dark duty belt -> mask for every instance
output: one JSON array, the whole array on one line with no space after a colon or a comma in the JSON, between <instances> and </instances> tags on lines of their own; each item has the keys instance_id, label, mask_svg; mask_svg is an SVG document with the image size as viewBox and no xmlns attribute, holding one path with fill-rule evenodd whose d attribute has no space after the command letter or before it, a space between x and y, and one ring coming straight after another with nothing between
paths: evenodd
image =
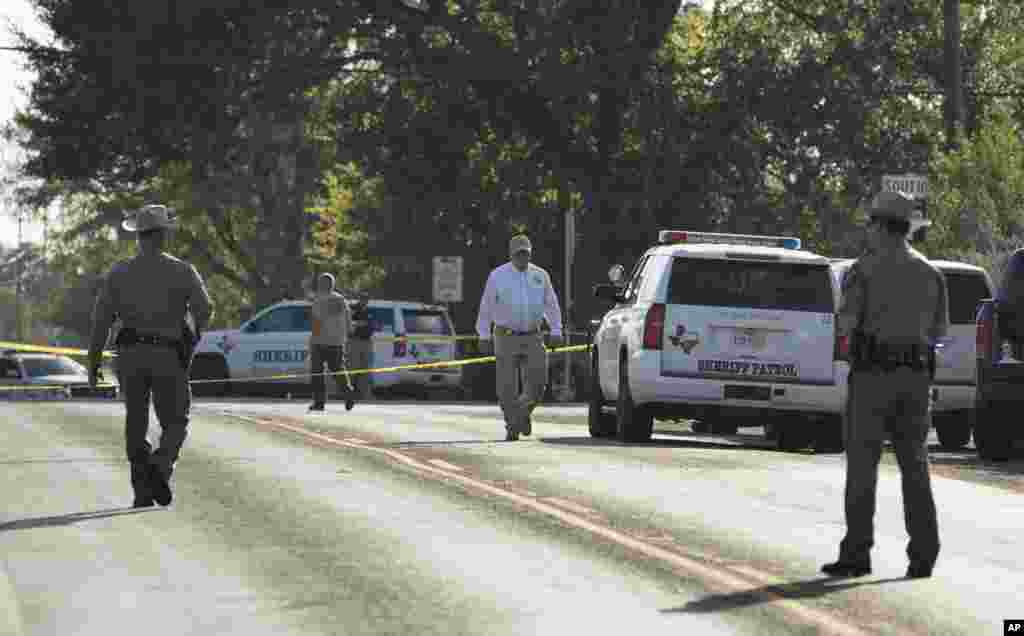
<instances>
[{"instance_id":1,"label":"dark duty belt","mask_svg":"<svg viewBox=\"0 0 1024 636\"><path fill-rule=\"evenodd\" d=\"M919 371L928 371L934 374L935 364L935 350L928 346L893 344L880 342L870 336L859 335L859 340L855 335L855 345L852 354L852 369L858 371L875 371L879 370L889 372L904 367Z\"/></svg>"},{"instance_id":2,"label":"dark duty belt","mask_svg":"<svg viewBox=\"0 0 1024 636\"><path fill-rule=\"evenodd\" d=\"M116 341L119 346L132 346L141 344L145 345L158 346L170 348L178 348L181 344L180 340L169 338L154 334L141 334L132 329L124 329L119 334Z\"/></svg>"}]
</instances>

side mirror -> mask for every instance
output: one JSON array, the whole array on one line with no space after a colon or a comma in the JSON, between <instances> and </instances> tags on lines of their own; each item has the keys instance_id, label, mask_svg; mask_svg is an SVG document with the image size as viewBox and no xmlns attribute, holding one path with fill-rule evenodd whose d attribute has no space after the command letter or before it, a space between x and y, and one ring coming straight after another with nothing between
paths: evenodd
<instances>
[{"instance_id":1,"label":"side mirror","mask_svg":"<svg viewBox=\"0 0 1024 636\"><path fill-rule=\"evenodd\" d=\"M594 286L594 293L595 297L617 303L623 302L622 289L616 285L610 284L598 284Z\"/></svg>"},{"instance_id":2,"label":"side mirror","mask_svg":"<svg viewBox=\"0 0 1024 636\"><path fill-rule=\"evenodd\" d=\"M625 277L625 271L622 265L615 264L608 270L608 277L611 283L618 285L622 283Z\"/></svg>"}]
</instances>

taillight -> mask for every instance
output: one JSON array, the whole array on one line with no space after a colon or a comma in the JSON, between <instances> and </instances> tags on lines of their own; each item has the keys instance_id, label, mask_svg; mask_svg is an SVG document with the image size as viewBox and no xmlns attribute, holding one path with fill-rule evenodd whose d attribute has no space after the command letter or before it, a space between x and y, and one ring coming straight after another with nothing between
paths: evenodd
<instances>
[{"instance_id":1,"label":"taillight","mask_svg":"<svg viewBox=\"0 0 1024 636\"><path fill-rule=\"evenodd\" d=\"M665 318L665 305L660 303L655 303L649 308L645 317L643 339L643 349L661 350Z\"/></svg>"},{"instance_id":2,"label":"taillight","mask_svg":"<svg viewBox=\"0 0 1024 636\"><path fill-rule=\"evenodd\" d=\"M394 341L393 357L397 358L406 356L408 351L407 342L399 337Z\"/></svg>"},{"instance_id":3,"label":"taillight","mask_svg":"<svg viewBox=\"0 0 1024 636\"><path fill-rule=\"evenodd\" d=\"M839 335L837 334L835 338L834 351L834 360L848 360L850 351L850 341L848 335Z\"/></svg>"},{"instance_id":4,"label":"taillight","mask_svg":"<svg viewBox=\"0 0 1024 636\"><path fill-rule=\"evenodd\" d=\"M976 323L976 357L979 359L986 359L991 355L993 340L993 320L991 312L986 312L983 308Z\"/></svg>"}]
</instances>

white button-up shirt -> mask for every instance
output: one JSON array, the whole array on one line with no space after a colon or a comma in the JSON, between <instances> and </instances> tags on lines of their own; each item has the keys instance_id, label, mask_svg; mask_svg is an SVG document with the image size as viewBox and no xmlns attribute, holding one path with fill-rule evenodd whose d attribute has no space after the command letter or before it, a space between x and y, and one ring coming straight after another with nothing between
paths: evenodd
<instances>
[{"instance_id":1,"label":"white button-up shirt","mask_svg":"<svg viewBox=\"0 0 1024 636\"><path fill-rule=\"evenodd\" d=\"M479 336L484 339L491 339L491 325L495 325L522 332L539 331L543 317L547 319L552 335L561 337L563 326L561 312L558 300L546 270L531 263L525 271L520 271L510 262L495 269L490 273L481 300L476 328Z\"/></svg>"}]
</instances>

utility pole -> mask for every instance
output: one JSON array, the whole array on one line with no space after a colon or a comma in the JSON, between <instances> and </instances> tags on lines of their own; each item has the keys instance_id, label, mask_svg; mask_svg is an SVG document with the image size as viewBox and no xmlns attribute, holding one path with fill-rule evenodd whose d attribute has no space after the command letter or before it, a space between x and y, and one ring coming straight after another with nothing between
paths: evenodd
<instances>
[{"instance_id":1,"label":"utility pole","mask_svg":"<svg viewBox=\"0 0 1024 636\"><path fill-rule=\"evenodd\" d=\"M944 34L945 45L944 58L946 77L945 113L947 136L946 144L949 149L959 148L960 135L963 119L963 101L962 78L960 47L961 39L960 0L944 0Z\"/></svg>"},{"instance_id":2,"label":"utility pole","mask_svg":"<svg viewBox=\"0 0 1024 636\"><path fill-rule=\"evenodd\" d=\"M564 214L565 238L564 286L565 316L564 332L567 337L563 340L567 344L571 344L574 328L572 317L574 313L572 277L574 258L575 236L575 216L568 187L563 183L559 190L559 206ZM565 371L564 385L566 392L571 391L571 369L572 353L565 353Z\"/></svg>"},{"instance_id":3,"label":"utility pole","mask_svg":"<svg viewBox=\"0 0 1024 636\"><path fill-rule=\"evenodd\" d=\"M24 342L24 333L22 311L22 285L24 253L22 252L23 244L23 213L20 209L18 212L18 237L17 246L18 252L16 257L15 314L15 322L16 340L20 343Z\"/></svg>"}]
</instances>

